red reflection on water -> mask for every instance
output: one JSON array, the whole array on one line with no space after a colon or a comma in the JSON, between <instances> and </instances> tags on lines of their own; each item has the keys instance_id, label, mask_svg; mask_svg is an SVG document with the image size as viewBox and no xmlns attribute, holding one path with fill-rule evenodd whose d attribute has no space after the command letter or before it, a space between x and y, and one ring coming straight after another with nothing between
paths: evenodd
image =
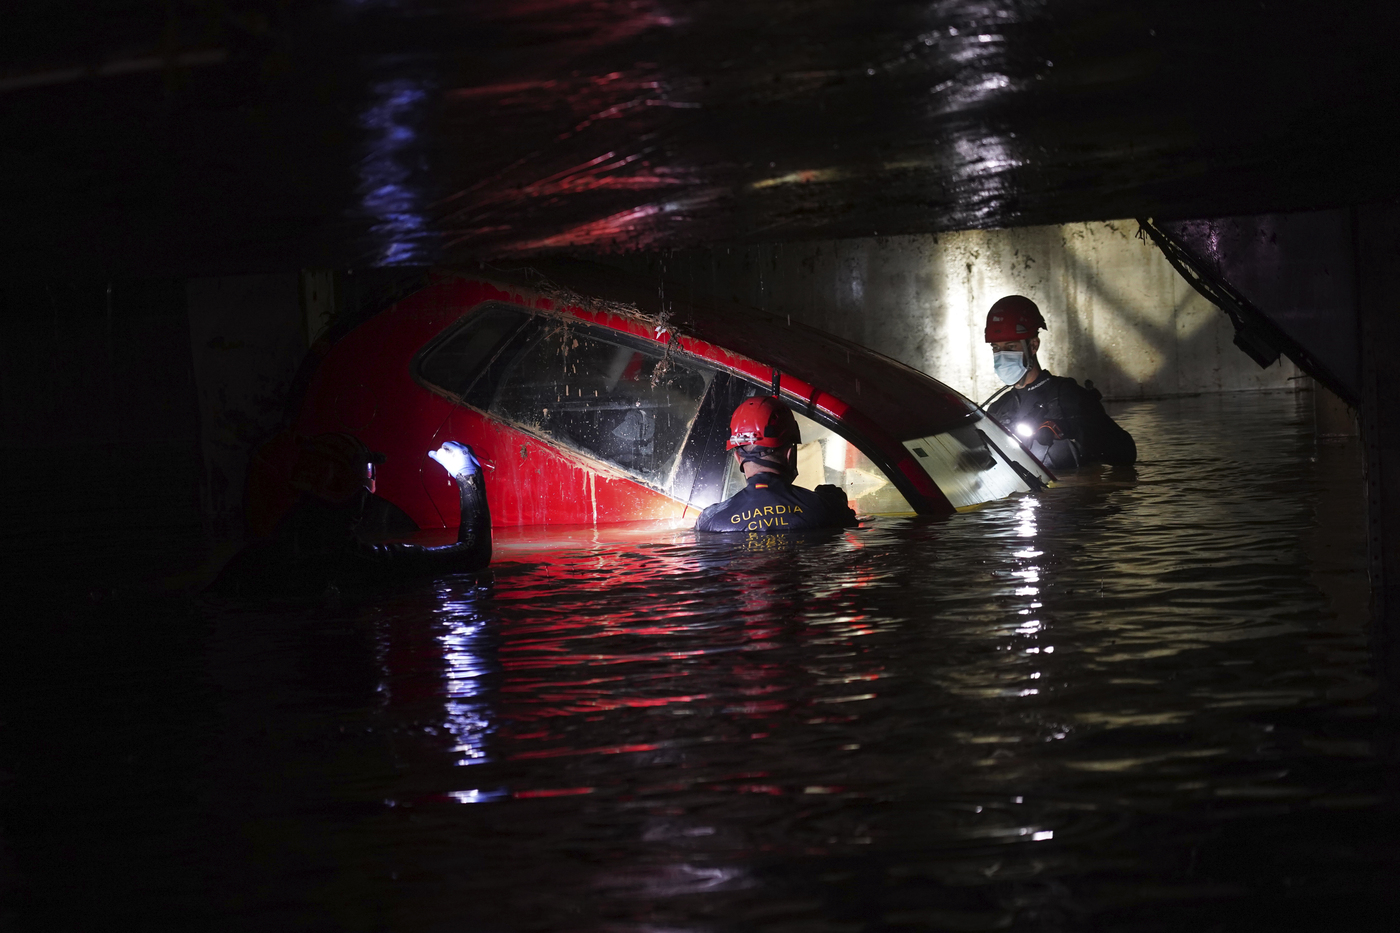
<instances>
[{"instance_id":1,"label":"red reflection on water","mask_svg":"<svg viewBox=\"0 0 1400 933\"><path fill-rule=\"evenodd\" d=\"M574 788L539 789L515 791L511 795L518 799L545 798L587 795L593 793L595 789L591 787L578 787Z\"/></svg>"},{"instance_id":2,"label":"red reflection on water","mask_svg":"<svg viewBox=\"0 0 1400 933\"><path fill-rule=\"evenodd\" d=\"M635 752L655 751L662 746L650 743L609 746L580 749L568 748L560 748L518 753L510 756L510 760L520 760L562 757L574 755L601 754L619 754Z\"/></svg>"},{"instance_id":3,"label":"red reflection on water","mask_svg":"<svg viewBox=\"0 0 1400 933\"><path fill-rule=\"evenodd\" d=\"M773 796L781 796L785 794L784 789L775 785L759 784L750 784L746 785L740 785L731 789L739 793L761 794Z\"/></svg>"},{"instance_id":4,"label":"red reflection on water","mask_svg":"<svg viewBox=\"0 0 1400 933\"><path fill-rule=\"evenodd\" d=\"M383 627L387 700L417 720L428 745L444 744L457 766L514 761L512 777L472 771L471 785L502 788L473 794L472 802L509 796L519 799L585 795L605 789L571 770L629 754L627 788L608 786L626 794L674 784L760 798L831 792L772 781L766 774L685 774L697 743L734 747L741 761L749 744L796 741L816 755L824 740L814 727L857 719L860 714L814 715L823 705L875 698L869 686L886 675L866 660L862 642L880 629L859 601L860 591L885 577L865 570L857 551L842 540L823 559L850 560L844 573L823 567L824 584L813 587L801 566L803 545L762 553L686 540L676 543L572 542L533 555L519 547L497 566L491 589L444 588L436 626L394 613ZM432 707L446 711L442 727L432 723Z\"/></svg>"}]
</instances>

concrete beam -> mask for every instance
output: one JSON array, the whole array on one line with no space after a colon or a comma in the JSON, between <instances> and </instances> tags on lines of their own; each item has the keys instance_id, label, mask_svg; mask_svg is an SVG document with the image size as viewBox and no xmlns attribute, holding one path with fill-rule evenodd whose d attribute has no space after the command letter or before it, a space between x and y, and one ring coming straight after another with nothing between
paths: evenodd
<instances>
[{"instance_id":1,"label":"concrete beam","mask_svg":"<svg viewBox=\"0 0 1400 933\"><path fill-rule=\"evenodd\" d=\"M982 336L986 312L995 300L1007 294L1023 294L1038 302L1050 326L1042 336L1041 360L1055 373L1092 380L1109 399L1153 398L1235 391L1296 389L1299 369L1286 359L1263 370L1235 347L1230 320L1179 276L1155 245L1137 236L1137 221L1119 221L695 250L602 259L638 274L666 280L668 294L713 296L755 306L850 339L928 373L980 401L1000 387Z\"/></svg>"},{"instance_id":2,"label":"concrete beam","mask_svg":"<svg viewBox=\"0 0 1400 933\"><path fill-rule=\"evenodd\" d=\"M1400 533L1400 399L1395 390L1395 354L1400 345L1400 218L1397 214L1400 204L1387 203L1362 206L1354 211L1354 241L1356 245L1357 294L1361 336L1362 402L1360 416L1363 442L1368 515L1368 547L1375 628L1374 643L1379 664L1393 675L1400 666Z\"/></svg>"}]
</instances>

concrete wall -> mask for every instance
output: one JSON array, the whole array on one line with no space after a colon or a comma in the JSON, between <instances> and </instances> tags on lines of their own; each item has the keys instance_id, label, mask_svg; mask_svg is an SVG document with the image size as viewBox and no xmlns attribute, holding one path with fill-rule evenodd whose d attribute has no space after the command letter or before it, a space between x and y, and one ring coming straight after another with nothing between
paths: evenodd
<instances>
[{"instance_id":1,"label":"concrete wall","mask_svg":"<svg viewBox=\"0 0 1400 933\"><path fill-rule=\"evenodd\" d=\"M1130 220L931 235L806 242L640 256L614 260L632 271L673 281L678 290L727 298L782 314L855 341L923 370L980 401L999 387L981 334L986 311L999 296L1020 293L1037 301L1049 324L1039 357L1052 372L1091 380L1110 398L1135 398L1289 388L1298 385L1296 367L1286 360L1262 370L1233 344L1228 319L1180 278L1153 244L1136 236L1137 225Z\"/></svg>"},{"instance_id":2,"label":"concrete wall","mask_svg":"<svg viewBox=\"0 0 1400 933\"><path fill-rule=\"evenodd\" d=\"M204 471L202 493L206 532L217 558L231 552L242 542L244 491L250 454L283 424L288 391L307 349L308 321L302 310L301 277L294 273L191 279L186 284L191 357L199 407Z\"/></svg>"},{"instance_id":3,"label":"concrete wall","mask_svg":"<svg viewBox=\"0 0 1400 933\"><path fill-rule=\"evenodd\" d=\"M15 587L76 587L79 594L134 574L196 566L204 555L199 503L199 414L195 400L183 282L176 279L111 279L36 275L6 278L0 285L0 453L3 457L6 491L0 506L0 543Z\"/></svg>"}]
</instances>

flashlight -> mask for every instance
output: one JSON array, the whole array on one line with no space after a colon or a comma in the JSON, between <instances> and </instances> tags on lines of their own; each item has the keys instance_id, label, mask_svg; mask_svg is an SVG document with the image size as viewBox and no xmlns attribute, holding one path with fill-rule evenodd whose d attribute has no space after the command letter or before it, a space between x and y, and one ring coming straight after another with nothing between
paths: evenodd
<instances>
[{"instance_id":1,"label":"flashlight","mask_svg":"<svg viewBox=\"0 0 1400 933\"><path fill-rule=\"evenodd\" d=\"M1022 422L1015 425L1015 430L1017 434L1023 438L1031 438L1036 432L1029 423Z\"/></svg>"}]
</instances>

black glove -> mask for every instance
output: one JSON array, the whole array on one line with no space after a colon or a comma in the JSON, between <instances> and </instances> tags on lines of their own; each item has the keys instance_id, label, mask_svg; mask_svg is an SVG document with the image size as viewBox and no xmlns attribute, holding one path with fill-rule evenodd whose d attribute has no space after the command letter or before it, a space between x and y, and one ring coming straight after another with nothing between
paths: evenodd
<instances>
[{"instance_id":1,"label":"black glove","mask_svg":"<svg viewBox=\"0 0 1400 933\"><path fill-rule=\"evenodd\" d=\"M1056 440L1063 439L1065 436L1055 421L1047 420L1039 427L1034 436L1034 440L1037 444L1049 448Z\"/></svg>"}]
</instances>

